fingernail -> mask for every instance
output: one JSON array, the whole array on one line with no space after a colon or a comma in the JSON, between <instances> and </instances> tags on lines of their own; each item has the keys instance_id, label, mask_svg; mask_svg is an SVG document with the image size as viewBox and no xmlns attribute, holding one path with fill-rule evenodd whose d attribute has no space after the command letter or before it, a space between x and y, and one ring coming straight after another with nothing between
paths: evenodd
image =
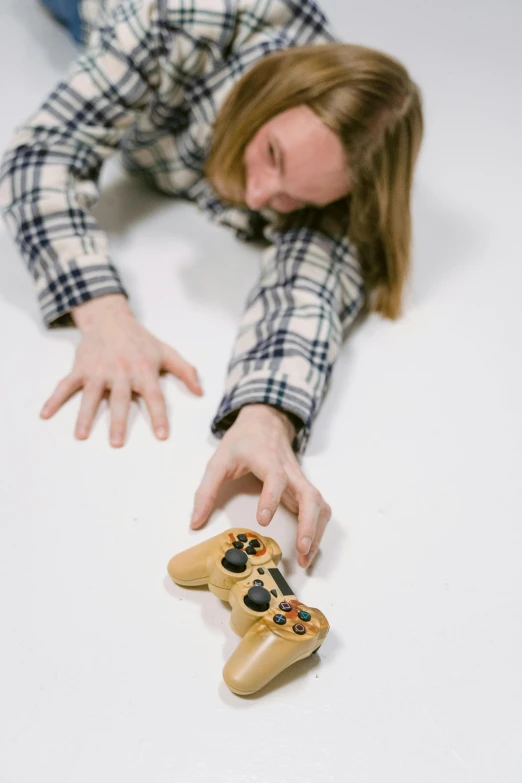
<instances>
[{"instance_id":1,"label":"fingernail","mask_svg":"<svg viewBox=\"0 0 522 783\"><path fill-rule=\"evenodd\" d=\"M121 446L123 441L122 437L119 435L114 435L111 440L111 444L116 447Z\"/></svg>"},{"instance_id":2,"label":"fingernail","mask_svg":"<svg viewBox=\"0 0 522 783\"><path fill-rule=\"evenodd\" d=\"M197 519L199 515L199 510L195 510L197 509L195 507L192 513L191 520L190 519L191 524L195 522Z\"/></svg>"},{"instance_id":3,"label":"fingernail","mask_svg":"<svg viewBox=\"0 0 522 783\"><path fill-rule=\"evenodd\" d=\"M87 433L87 429L84 427L82 427L77 430L77 437L79 438L83 438L85 437Z\"/></svg>"},{"instance_id":4,"label":"fingernail","mask_svg":"<svg viewBox=\"0 0 522 783\"><path fill-rule=\"evenodd\" d=\"M167 436L167 429L163 427L161 427L156 430L156 433L158 437L158 438L165 439Z\"/></svg>"},{"instance_id":5,"label":"fingernail","mask_svg":"<svg viewBox=\"0 0 522 783\"><path fill-rule=\"evenodd\" d=\"M261 511L260 516L260 522L265 524L269 523L272 517L271 511L270 510L265 508Z\"/></svg>"},{"instance_id":6,"label":"fingernail","mask_svg":"<svg viewBox=\"0 0 522 783\"><path fill-rule=\"evenodd\" d=\"M304 550L303 554L307 555L309 552L311 545L312 542L310 538L306 537L304 537L301 542L304 549Z\"/></svg>"},{"instance_id":7,"label":"fingernail","mask_svg":"<svg viewBox=\"0 0 522 783\"><path fill-rule=\"evenodd\" d=\"M48 415L49 411L49 406L45 405L42 409L41 412L41 416L45 416Z\"/></svg>"}]
</instances>

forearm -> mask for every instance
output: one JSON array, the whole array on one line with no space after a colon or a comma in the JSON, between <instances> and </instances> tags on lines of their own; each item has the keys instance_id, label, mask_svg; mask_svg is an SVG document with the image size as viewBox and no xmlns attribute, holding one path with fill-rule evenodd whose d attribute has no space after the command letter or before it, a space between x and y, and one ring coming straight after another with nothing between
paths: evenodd
<instances>
[{"instance_id":1,"label":"forearm","mask_svg":"<svg viewBox=\"0 0 522 783\"><path fill-rule=\"evenodd\" d=\"M265 252L260 280L249 296L229 365L225 391L211 429L218 438L234 422L235 411L251 403L271 405L285 412L295 423L294 450L302 454L305 449L313 423L324 398L343 337L343 332L355 317L363 302L361 283L356 260L346 252L346 246L305 229L287 233L277 245Z\"/></svg>"},{"instance_id":2,"label":"forearm","mask_svg":"<svg viewBox=\"0 0 522 783\"><path fill-rule=\"evenodd\" d=\"M35 283L37 295L44 321L49 325L87 300L106 294L125 294L123 284L109 257L108 239L89 210L97 199L96 179L102 162L95 151L68 139L53 143L49 141L50 134L27 128L18 133L4 157L0 174L0 204L7 228L15 242Z\"/></svg>"}]
</instances>

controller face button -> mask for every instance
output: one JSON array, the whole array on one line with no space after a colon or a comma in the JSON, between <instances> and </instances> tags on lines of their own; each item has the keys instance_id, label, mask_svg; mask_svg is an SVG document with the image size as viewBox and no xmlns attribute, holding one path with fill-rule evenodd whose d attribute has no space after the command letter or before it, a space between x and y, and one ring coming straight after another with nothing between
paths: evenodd
<instances>
[{"instance_id":1,"label":"controller face button","mask_svg":"<svg viewBox=\"0 0 522 783\"><path fill-rule=\"evenodd\" d=\"M257 571L260 575L264 575L265 572L263 568L262 569L261 567L257 569Z\"/></svg>"},{"instance_id":2,"label":"controller face button","mask_svg":"<svg viewBox=\"0 0 522 783\"><path fill-rule=\"evenodd\" d=\"M311 615L308 611L301 610L298 614L299 619L305 622L307 622L311 620Z\"/></svg>"},{"instance_id":3,"label":"controller face button","mask_svg":"<svg viewBox=\"0 0 522 783\"><path fill-rule=\"evenodd\" d=\"M286 602L282 602L279 604L279 608L284 612L288 612L292 611L292 606L290 603Z\"/></svg>"},{"instance_id":4,"label":"controller face button","mask_svg":"<svg viewBox=\"0 0 522 783\"><path fill-rule=\"evenodd\" d=\"M284 625L287 621L286 617L284 615L280 614L276 614L273 619L276 624L280 625Z\"/></svg>"},{"instance_id":5,"label":"controller face button","mask_svg":"<svg viewBox=\"0 0 522 783\"><path fill-rule=\"evenodd\" d=\"M248 542L246 541L248 540L246 535L241 533L237 537L238 540L244 543Z\"/></svg>"},{"instance_id":6,"label":"controller face button","mask_svg":"<svg viewBox=\"0 0 522 783\"><path fill-rule=\"evenodd\" d=\"M306 627L301 624L295 624L293 627L294 632L299 635L302 635L306 633Z\"/></svg>"},{"instance_id":7,"label":"controller face button","mask_svg":"<svg viewBox=\"0 0 522 783\"><path fill-rule=\"evenodd\" d=\"M256 539L253 539L249 541L249 545L255 548L260 548L261 546L260 542Z\"/></svg>"},{"instance_id":8,"label":"controller face button","mask_svg":"<svg viewBox=\"0 0 522 783\"><path fill-rule=\"evenodd\" d=\"M273 589L270 591L274 597L277 597L278 595L278 593L276 589Z\"/></svg>"},{"instance_id":9,"label":"controller face button","mask_svg":"<svg viewBox=\"0 0 522 783\"><path fill-rule=\"evenodd\" d=\"M255 586L250 588L247 594L244 598L244 604L251 609L258 612L264 612L268 610L270 605L270 593L263 587Z\"/></svg>"},{"instance_id":10,"label":"controller face button","mask_svg":"<svg viewBox=\"0 0 522 783\"><path fill-rule=\"evenodd\" d=\"M256 586L262 587L264 586L264 582L261 580L257 579L253 581L253 585Z\"/></svg>"},{"instance_id":11,"label":"controller face button","mask_svg":"<svg viewBox=\"0 0 522 783\"><path fill-rule=\"evenodd\" d=\"M248 562L248 558L244 551L233 548L228 550L221 562L224 568L233 573L241 573L245 571Z\"/></svg>"},{"instance_id":12,"label":"controller face button","mask_svg":"<svg viewBox=\"0 0 522 783\"><path fill-rule=\"evenodd\" d=\"M245 550L248 555L254 555L256 554L256 550L254 547L250 546L248 546Z\"/></svg>"},{"instance_id":13,"label":"controller face button","mask_svg":"<svg viewBox=\"0 0 522 783\"><path fill-rule=\"evenodd\" d=\"M233 545L236 549L243 549L244 545L241 541L235 541L234 540Z\"/></svg>"}]
</instances>

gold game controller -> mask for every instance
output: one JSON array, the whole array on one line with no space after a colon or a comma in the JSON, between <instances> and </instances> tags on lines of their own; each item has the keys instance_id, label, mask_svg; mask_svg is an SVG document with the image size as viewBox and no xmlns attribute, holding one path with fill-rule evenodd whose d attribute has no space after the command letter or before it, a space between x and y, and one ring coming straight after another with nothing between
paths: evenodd
<instances>
[{"instance_id":1,"label":"gold game controller","mask_svg":"<svg viewBox=\"0 0 522 783\"><path fill-rule=\"evenodd\" d=\"M256 534L248 529L233 528L176 555L168 563L168 573L177 584L190 587L207 584L211 592L232 605L231 626L242 639L223 669L223 677L230 690L239 695L249 695L259 690L286 668L316 652L324 641L330 627L323 613L317 609L306 607L298 601L277 567L282 555L281 549L273 539Z\"/></svg>"}]
</instances>

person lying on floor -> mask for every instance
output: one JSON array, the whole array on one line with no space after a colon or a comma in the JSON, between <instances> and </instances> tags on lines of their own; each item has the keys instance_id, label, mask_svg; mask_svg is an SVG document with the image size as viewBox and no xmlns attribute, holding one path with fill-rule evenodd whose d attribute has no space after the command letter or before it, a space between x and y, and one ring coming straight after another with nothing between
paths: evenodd
<instances>
[{"instance_id":1,"label":"person lying on floor","mask_svg":"<svg viewBox=\"0 0 522 783\"><path fill-rule=\"evenodd\" d=\"M203 393L195 367L177 351L151 334L136 320L119 274L111 260L107 239L92 214L100 171L107 158L119 151L125 169L162 192L194 202L213 220L234 230L241 240L264 238L269 244L262 256L260 278L248 297L229 365L223 397L210 427L220 441L197 490L191 527L198 528L207 520L222 482L253 472L263 483L256 520L266 526L280 503L298 516L297 563L308 568L316 553L333 509L306 477L300 464L344 339L358 314L372 311L395 320L399 315L411 254L410 200L415 166L423 135L422 92L398 60L382 52L338 40L318 3L311 0L241 0L43 0L45 6L64 24L82 49L62 80L11 140L0 171L0 203L6 223L34 280L45 324L74 323L82 335L72 370L58 385L40 414L49 419L74 392L83 392L75 436L87 439L102 396L109 393L111 445L122 446L133 392L145 399L157 438L168 437L166 406L159 384L160 371L173 373L197 396Z\"/></svg>"}]
</instances>

